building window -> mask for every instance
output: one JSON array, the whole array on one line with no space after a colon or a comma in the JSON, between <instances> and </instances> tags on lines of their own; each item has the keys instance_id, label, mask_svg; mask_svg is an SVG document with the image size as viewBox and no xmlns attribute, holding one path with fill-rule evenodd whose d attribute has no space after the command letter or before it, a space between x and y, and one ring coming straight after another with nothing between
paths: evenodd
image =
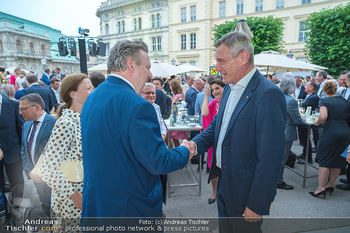
<instances>
[{"instance_id":1,"label":"building window","mask_svg":"<svg viewBox=\"0 0 350 233\"><path fill-rule=\"evenodd\" d=\"M190 34L190 49L196 49L196 34L194 33L192 34Z\"/></svg>"},{"instance_id":2,"label":"building window","mask_svg":"<svg viewBox=\"0 0 350 233\"><path fill-rule=\"evenodd\" d=\"M181 50L186 50L186 35L181 35Z\"/></svg>"},{"instance_id":3,"label":"building window","mask_svg":"<svg viewBox=\"0 0 350 233\"><path fill-rule=\"evenodd\" d=\"M195 21L196 19L196 6L195 5L193 6L190 7L191 16L190 14L191 18L190 16L191 20L191 21Z\"/></svg>"},{"instance_id":4,"label":"building window","mask_svg":"<svg viewBox=\"0 0 350 233\"><path fill-rule=\"evenodd\" d=\"M134 18L134 31L137 31L137 20L138 19Z\"/></svg>"},{"instance_id":5,"label":"building window","mask_svg":"<svg viewBox=\"0 0 350 233\"><path fill-rule=\"evenodd\" d=\"M161 37L152 37L152 45L153 51L158 51L162 50L162 46Z\"/></svg>"},{"instance_id":6,"label":"building window","mask_svg":"<svg viewBox=\"0 0 350 233\"><path fill-rule=\"evenodd\" d=\"M34 56L34 45L31 41L30 46L30 54L33 54Z\"/></svg>"},{"instance_id":7,"label":"building window","mask_svg":"<svg viewBox=\"0 0 350 233\"><path fill-rule=\"evenodd\" d=\"M156 22L155 23L156 19L155 15L153 15L152 14L151 19L152 28L155 28Z\"/></svg>"},{"instance_id":8,"label":"building window","mask_svg":"<svg viewBox=\"0 0 350 233\"><path fill-rule=\"evenodd\" d=\"M255 11L258 12L263 11L263 0L256 0L256 4Z\"/></svg>"},{"instance_id":9,"label":"building window","mask_svg":"<svg viewBox=\"0 0 350 233\"><path fill-rule=\"evenodd\" d=\"M118 21L118 27L117 25L118 29L118 33L121 33L122 32L121 23L122 22Z\"/></svg>"},{"instance_id":10,"label":"building window","mask_svg":"<svg viewBox=\"0 0 350 233\"><path fill-rule=\"evenodd\" d=\"M226 1L222 1L220 2L219 3L219 17L226 17Z\"/></svg>"},{"instance_id":11,"label":"building window","mask_svg":"<svg viewBox=\"0 0 350 233\"><path fill-rule=\"evenodd\" d=\"M43 43L41 46L41 53L42 55L46 55L45 47Z\"/></svg>"},{"instance_id":12,"label":"building window","mask_svg":"<svg viewBox=\"0 0 350 233\"><path fill-rule=\"evenodd\" d=\"M122 31L124 34L125 30L125 21L123 19L122 24Z\"/></svg>"},{"instance_id":13,"label":"building window","mask_svg":"<svg viewBox=\"0 0 350 233\"><path fill-rule=\"evenodd\" d=\"M105 26L105 35L108 35L109 33L109 25L107 23Z\"/></svg>"},{"instance_id":14,"label":"building window","mask_svg":"<svg viewBox=\"0 0 350 233\"><path fill-rule=\"evenodd\" d=\"M160 14L157 14L157 27L161 27L161 18Z\"/></svg>"},{"instance_id":15,"label":"building window","mask_svg":"<svg viewBox=\"0 0 350 233\"><path fill-rule=\"evenodd\" d=\"M182 8L181 9L181 22L186 22L186 7Z\"/></svg>"},{"instance_id":16,"label":"building window","mask_svg":"<svg viewBox=\"0 0 350 233\"><path fill-rule=\"evenodd\" d=\"M3 52L3 47L2 40L0 40L0 52Z\"/></svg>"},{"instance_id":17,"label":"building window","mask_svg":"<svg viewBox=\"0 0 350 233\"><path fill-rule=\"evenodd\" d=\"M239 15L243 14L244 6L244 0L237 0L237 15Z\"/></svg>"},{"instance_id":18,"label":"building window","mask_svg":"<svg viewBox=\"0 0 350 233\"><path fill-rule=\"evenodd\" d=\"M311 0L302 0L302 4L310 4L311 2Z\"/></svg>"},{"instance_id":19,"label":"building window","mask_svg":"<svg viewBox=\"0 0 350 233\"><path fill-rule=\"evenodd\" d=\"M308 35L309 31L307 28L308 28L306 24L304 23L306 22L300 22L299 25L299 42L303 42L307 40L308 39Z\"/></svg>"},{"instance_id":20,"label":"building window","mask_svg":"<svg viewBox=\"0 0 350 233\"><path fill-rule=\"evenodd\" d=\"M276 9L283 8L284 8L284 0L276 0Z\"/></svg>"},{"instance_id":21,"label":"building window","mask_svg":"<svg viewBox=\"0 0 350 233\"><path fill-rule=\"evenodd\" d=\"M138 26L139 30L142 30L142 19L140 18L138 18L138 23L139 25Z\"/></svg>"},{"instance_id":22,"label":"building window","mask_svg":"<svg viewBox=\"0 0 350 233\"><path fill-rule=\"evenodd\" d=\"M295 59L298 61L307 62L307 58L305 57L299 57Z\"/></svg>"},{"instance_id":23,"label":"building window","mask_svg":"<svg viewBox=\"0 0 350 233\"><path fill-rule=\"evenodd\" d=\"M17 53L22 53L22 50L21 43L18 39L16 42L16 47Z\"/></svg>"}]
</instances>

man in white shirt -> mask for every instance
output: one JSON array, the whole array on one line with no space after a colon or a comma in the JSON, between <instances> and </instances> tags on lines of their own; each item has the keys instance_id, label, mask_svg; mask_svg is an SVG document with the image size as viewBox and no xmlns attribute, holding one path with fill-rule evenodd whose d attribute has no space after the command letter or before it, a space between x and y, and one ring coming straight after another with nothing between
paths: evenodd
<instances>
[{"instance_id":1,"label":"man in white shirt","mask_svg":"<svg viewBox=\"0 0 350 233\"><path fill-rule=\"evenodd\" d=\"M55 110L56 113L58 109L58 108L61 103L59 91L60 86L60 82L58 78L57 77L53 77L50 81L50 87L51 95L52 97Z\"/></svg>"},{"instance_id":2,"label":"man in white shirt","mask_svg":"<svg viewBox=\"0 0 350 233\"><path fill-rule=\"evenodd\" d=\"M185 98L186 92L191 88L195 81L193 76L188 76L187 81L187 83L183 85L182 86L183 94L185 100Z\"/></svg>"},{"instance_id":3,"label":"man in white shirt","mask_svg":"<svg viewBox=\"0 0 350 233\"><path fill-rule=\"evenodd\" d=\"M276 194L277 181L283 157L285 139L284 134L286 111L286 101L280 89L261 74L254 65L254 48L250 40L243 34L239 32L232 32L225 35L214 44L216 51L216 70L222 74L225 82L229 84L225 87L218 112L212 123L200 134L196 136L189 144L197 148L197 154L201 154L207 149L213 146L213 152L212 164L208 180L218 177L217 199L219 220L219 227L220 233L239 232L261 232L261 216L269 214L270 205Z\"/></svg>"},{"instance_id":4,"label":"man in white shirt","mask_svg":"<svg viewBox=\"0 0 350 233\"><path fill-rule=\"evenodd\" d=\"M346 74L350 71L342 71L340 75L337 80L337 84L338 88L337 91L340 92L343 97L344 90L348 88L350 86L347 86L346 79Z\"/></svg>"}]
</instances>

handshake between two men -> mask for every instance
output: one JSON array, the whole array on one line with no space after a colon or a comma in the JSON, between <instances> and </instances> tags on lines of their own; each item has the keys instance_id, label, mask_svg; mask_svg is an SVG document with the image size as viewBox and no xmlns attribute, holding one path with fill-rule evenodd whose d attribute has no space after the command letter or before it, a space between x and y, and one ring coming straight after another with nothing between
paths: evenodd
<instances>
[{"instance_id":1,"label":"handshake between two men","mask_svg":"<svg viewBox=\"0 0 350 233\"><path fill-rule=\"evenodd\" d=\"M191 141L184 140L181 145L182 146L184 146L188 148L190 152L189 160L191 160L194 155L196 155L196 146L195 142Z\"/></svg>"}]
</instances>

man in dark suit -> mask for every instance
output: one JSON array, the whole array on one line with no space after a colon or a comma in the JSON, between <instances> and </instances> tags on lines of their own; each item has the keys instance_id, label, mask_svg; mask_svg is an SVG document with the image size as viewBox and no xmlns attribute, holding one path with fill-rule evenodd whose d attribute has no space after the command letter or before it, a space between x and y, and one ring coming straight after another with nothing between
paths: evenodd
<instances>
[{"instance_id":1,"label":"man in dark suit","mask_svg":"<svg viewBox=\"0 0 350 233\"><path fill-rule=\"evenodd\" d=\"M216 51L216 70L222 74L226 84L218 112L213 121L208 128L194 138L190 143L197 148L197 153L202 153L207 149L213 146L213 152L212 164L209 176L209 180L218 176L217 200L219 220L219 227L220 233L239 232L261 232L262 216L269 214L270 206L276 194L277 181L280 170L284 149L284 134L286 111L286 101L280 89L261 74L254 65L254 49L252 43L242 32L232 32L225 35L214 44Z\"/></svg>"},{"instance_id":2,"label":"man in dark suit","mask_svg":"<svg viewBox=\"0 0 350 233\"><path fill-rule=\"evenodd\" d=\"M50 90L53 101L54 106L55 110L53 111L57 112L58 108L61 103L59 91L60 83L59 79L57 77L53 77L50 81Z\"/></svg>"},{"instance_id":3,"label":"man in dark suit","mask_svg":"<svg viewBox=\"0 0 350 233\"><path fill-rule=\"evenodd\" d=\"M96 225L103 225L104 217L162 217L162 187L159 175L169 173L185 166L193 155L194 151L192 147L192 156L189 152L189 143L185 140L182 145L174 149L167 149L161 133L155 110L151 103L142 98L139 94L147 79L152 77L147 45L141 41L126 41L120 41L111 49L108 64L108 77L96 90L91 93L85 102L81 114L81 123L82 145L84 157L84 183L82 217L81 226L91 225L86 217L96 217ZM104 138L96 143L96 138Z\"/></svg>"},{"instance_id":4,"label":"man in dark suit","mask_svg":"<svg viewBox=\"0 0 350 233\"><path fill-rule=\"evenodd\" d=\"M304 85L302 85L302 83L301 76L298 76L298 75L294 77L296 81L296 89L294 95L295 95L295 99L305 99L305 98L307 94L306 94Z\"/></svg>"},{"instance_id":5,"label":"man in dark suit","mask_svg":"<svg viewBox=\"0 0 350 233\"><path fill-rule=\"evenodd\" d=\"M194 84L190 87L186 93L185 100L187 104L186 108L188 108L188 114L190 115L194 115L195 111L195 104L197 96L198 93L202 92L203 89L205 85L205 82L201 79L199 78L195 80Z\"/></svg>"},{"instance_id":6,"label":"man in dark suit","mask_svg":"<svg viewBox=\"0 0 350 233\"><path fill-rule=\"evenodd\" d=\"M55 68L56 76L61 79L59 80L62 82L66 75L62 73L61 72L60 68L58 67Z\"/></svg>"},{"instance_id":7,"label":"man in dark suit","mask_svg":"<svg viewBox=\"0 0 350 233\"><path fill-rule=\"evenodd\" d=\"M0 164L0 184L1 190L5 190L4 171L4 166L6 167L6 171L9 181L11 185L12 197L12 203L14 207L19 206L21 202L23 195L23 186L24 182L23 175L23 169L20 151L21 149L21 144L22 126L24 122L23 117L19 115L19 103L15 101L9 99L0 95L0 140L1 148L3 151L4 157Z\"/></svg>"},{"instance_id":8,"label":"man in dark suit","mask_svg":"<svg viewBox=\"0 0 350 233\"><path fill-rule=\"evenodd\" d=\"M44 111L45 105L43 100L40 95L36 93L32 93L24 96L20 100L20 113L26 121L23 126L22 134L21 155L23 164L23 168L29 179L33 180L37 190L41 204L47 208L51 207L50 206L51 201L51 190L49 186L42 181L41 177L31 173L45 147L50 136L55 123L55 118L51 116Z\"/></svg>"},{"instance_id":9,"label":"man in dark suit","mask_svg":"<svg viewBox=\"0 0 350 233\"><path fill-rule=\"evenodd\" d=\"M51 93L49 89L41 86L39 85L37 76L34 74L28 74L26 77L27 80L30 86L30 87L23 90L23 95L26 95L32 93L37 93L41 96L44 101L45 105L45 111L50 114L51 112L51 115L54 111L54 103L52 98Z\"/></svg>"},{"instance_id":10,"label":"man in dark suit","mask_svg":"<svg viewBox=\"0 0 350 233\"><path fill-rule=\"evenodd\" d=\"M45 69L41 79L42 83L43 81L47 87L50 87L50 78L49 73L50 75L50 69Z\"/></svg>"},{"instance_id":11,"label":"man in dark suit","mask_svg":"<svg viewBox=\"0 0 350 233\"><path fill-rule=\"evenodd\" d=\"M313 81L309 81L306 85L305 87L305 91L307 95L301 106L305 108L305 109L309 106L311 106L313 112L318 106L319 98L316 92L317 88L317 84ZM303 147L303 153L297 158L304 159L305 159L307 145L307 141L308 127L306 126L301 126L300 125L299 130L300 141ZM313 133L315 146L317 146L318 138L318 127L314 125L313 129ZM309 148L310 148L308 154L308 162L312 164L313 163L312 156L311 146L311 142L310 141ZM299 164L303 164L303 162L298 162Z\"/></svg>"},{"instance_id":12,"label":"man in dark suit","mask_svg":"<svg viewBox=\"0 0 350 233\"><path fill-rule=\"evenodd\" d=\"M163 120L164 119L168 119L170 116L171 112L172 102L170 98L161 90L156 88L156 99L155 103L160 107Z\"/></svg>"}]
</instances>

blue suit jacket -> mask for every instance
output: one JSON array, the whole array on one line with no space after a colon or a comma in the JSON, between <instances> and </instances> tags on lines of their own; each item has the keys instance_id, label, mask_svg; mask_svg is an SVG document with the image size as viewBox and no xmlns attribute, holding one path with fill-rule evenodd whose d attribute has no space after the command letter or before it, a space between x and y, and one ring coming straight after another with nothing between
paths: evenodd
<instances>
[{"instance_id":1,"label":"blue suit jacket","mask_svg":"<svg viewBox=\"0 0 350 233\"><path fill-rule=\"evenodd\" d=\"M22 126L24 122L23 116L19 115L19 102L11 100L5 97L2 97L2 106L0 118L0 140L1 148L4 154L4 161L7 165L18 161L22 157L20 156L21 144Z\"/></svg>"},{"instance_id":2,"label":"blue suit jacket","mask_svg":"<svg viewBox=\"0 0 350 233\"><path fill-rule=\"evenodd\" d=\"M82 145L83 149L84 179L82 217L162 217L162 187L159 174L166 174L183 167L187 164L189 157L189 150L185 147L181 146L175 149L167 149L165 143L161 137L159 125L154 107L147 101L140 96L124 81L114 76L109 76L95 91L91 93L84 104L81 116ZM82 224L87 224L83 219Z\"/></svg>"},{"instance_id":3,"label":"blue suit jacket","mask_svg":"<svg viewBox=\"0 0 350 233\"><path fill-rule=\"evenodd\" d=\"M304 85L301 85L301 88L298 96L297 99L305 99L305 98L307 94L305 91L305 89Z\"/></svg>"},{"instance_id":4,"label":"blue suit jacket","mask_svg":"<svg viewBox=\"0 0 350 233\"><path fill-rule=\"evenodd\" d=\"M43 87L39 85L32 85L31 87L23 89L23 95L25 95L33 93L38 93L42 98L45 104L45 111L49 114L52 107L54 107L54 105L50 90L47 88Z\"/></svg>"},{"instance_id":5,"label":"blue suit jacket","mask_svg":"<svg viewBox=\"0 0 350 233\"><path fill-rule=\"evenodd\" d=\"M186 92L185 99L185 100L187 104L188 105L185 107L189 109L188 114L190 115L194 115L195 111L195 104L198 92L199 91L192 87Z\"/></svg>"},{"instance_id":6,"label":"blue suit jacket","mask_svg":"<svg viewBox=\"0 0 350 233\"><path fill-rule=\"evenodd\" d=\"M41 81L42 79L42 83L43 81L47 87L50 87L50 80L48 76L47 77L46 73L43 73L42 77Z\"/></svg>"},{"instance_id":7,"label":"blue suit jacket","mask_svg":"<svg viewBox=\"0 0 350 233\"><path fill-rule=\"evenodd\" d=\"M287 94L284 94L286 102L287 107L286 122L284 134L285 134L285 141L293 141L297 140L297 135L296 126L305 125L305 121L301 118L296 100L291 96Z\"/></svg>"},{"instance_id":8,"label":"blue suit jacket","mask_svg":"<svg viewBox=\"0 0 350 233\"><path fill-rule=\"evenodd\" d=\"M306 107L310 106L312 107L312 111L314 111L316 107L317 109L318 107L319 99L320 99L316 92L313 93L308 97L304 100L301 106L305 108L308 108Z\"/></svg>"},{"instance_id":9,"label":"blue suit jacket","mask_svg":"<svg viewBox=\"0 0 350 233\"><path fill-rule=\"evenodd\" d=\"M46 114L46 115L38 133L35 146L34 158L34 162L36 163L45 147L48 140L51 134L51 132L55 124L56 120L52 115ZM29 135L30 130L33 123L33 121L28 121L24 123L23 128L22 134L21 155L23 164L23 168L28 177L28 175L33 169L35 165L32 161L28 154L27 142Z\"/></svg>"},{"instance_id":10,"label":"blue suit jacket","mask_svg":"<svg viewBox=\"0 0 350 233\"><path fill-rule=\"evenodd\" d=\"M222 188L222 192L227 210L230 216L230 212L243 213L246 207L261 215L269 213L269 207L275 196L278 176L284 151L284 134L286 110L286 102L280 89L257 71L256 71L244 91L239 101L232 114L222 145L221 172ZM193 139L197 143L198 154L202 153L213 145L213 157L209 180L220 174L219 169L215 166L216 162L216 149L224 112L231 89L228 85L226 85L218 112L214 119L207 129Z\"/></svg>"}]
</instances>

